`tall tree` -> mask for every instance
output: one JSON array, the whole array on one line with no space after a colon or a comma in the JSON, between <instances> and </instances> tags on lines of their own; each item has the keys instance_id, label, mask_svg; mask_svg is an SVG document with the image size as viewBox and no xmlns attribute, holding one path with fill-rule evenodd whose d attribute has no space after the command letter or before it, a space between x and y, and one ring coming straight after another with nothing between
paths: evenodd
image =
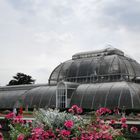
<instances>
[{"instance_id":1,"label":"tall tree","mask_svg":"<svg viewBox=\"0 0 140 140\"><path fill-rule=\"evenodd\" d=\"M7 86L13 85L17 85L30 84L34 84L35 82L34 78L33 80L32 77L29 75L27 75L23 73L17 73L16 76L13 76L13 79L9 81L8 85Z\"/></svg>"}]
</instances>

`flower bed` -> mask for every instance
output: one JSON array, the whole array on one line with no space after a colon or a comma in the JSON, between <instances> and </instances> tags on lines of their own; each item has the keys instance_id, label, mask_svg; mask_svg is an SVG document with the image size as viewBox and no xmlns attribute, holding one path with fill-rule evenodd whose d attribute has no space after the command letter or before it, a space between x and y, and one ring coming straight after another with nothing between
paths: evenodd
<instances>
[{"instance_id":1,"label":"flower bed","mask_svg":"<svg viewBox=\"0 0 140 140\"><path fill-rule=\"evenodd\" d=\"M59 112L59 110L53 109L55 110L50 109L46 110L42 109L40 109L34 113L35 120L32 121L30 120L27 121L23 120L22 116L17 116L13 113L6 115L6 119L9 123L9 137L13 140L126 140L124 133L128 130L128 126L126 123L126 119L127 118L123 117L119 120L118 120L121 124L121 128L118 128L115 126L116 120L104 121L102 117L103 115L110 114L111 112L112 111L106 108L100 108L100 109L96 111L94 115L92 115L91 119L86 119L78 115L82 113L82 109L80 108L76 105L74 105L69 109L69 113L65 112ZM133 127L129 128L130 134L136 134L138 130L134 125ZM1 140L3 140L1 132L0 139Z\"/></svg>"}]
</instances>

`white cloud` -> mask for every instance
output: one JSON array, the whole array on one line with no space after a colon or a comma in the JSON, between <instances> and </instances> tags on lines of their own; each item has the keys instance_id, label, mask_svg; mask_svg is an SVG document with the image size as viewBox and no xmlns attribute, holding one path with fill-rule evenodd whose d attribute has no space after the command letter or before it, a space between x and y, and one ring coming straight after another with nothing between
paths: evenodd
<instances>
[{"instance_id":1,"label":"white cloud","mask_svg":"<svg viewBox=\"0 0 140 140\"><path fill-rule=\"evenodd\" d=\"M94 50L104 48L108 44L123 50L139 61L140 61L139 53L140 37L140 28L139 24L140 20L139 13L140 15L140 6L138 0L123 0L125 1L117 0L119 1L111 0L76 0L72 1L68 0L0 0L0 49L3 51L0 51L0 62L1 66L0 71L0 84L4 85L8 83L8 82L16 72L23 72L29 74L33 76L33 78L37 79L37 83L47 82L49 76L51 72L57 65L66 60L71 59L71 56L77 52Z\"/></svg>"}]
</instances>

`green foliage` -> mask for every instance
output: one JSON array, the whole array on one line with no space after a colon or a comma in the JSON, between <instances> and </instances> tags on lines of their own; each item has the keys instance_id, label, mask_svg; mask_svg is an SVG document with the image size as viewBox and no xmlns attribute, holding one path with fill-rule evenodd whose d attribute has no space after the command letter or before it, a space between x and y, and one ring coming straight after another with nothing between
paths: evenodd
<instances>
[{"instance_id":1,"label":"green foliage","mask_svg":"<svg viewBox=\"0 0 140 140\"><path fill-rule=\"evenodd\" d=\"M43 110L45 109L39 109L39 111L36 111L35 114L35 121L33 121L33 125L34 129L36 127L40 127L45 129L46 130L50 130L51 128L52 132L57 133L56 131L57 129L61 130L65 129L64 123L68 120L70 120L74 122L74 126L71 129L71 133L70 137L72 138L73 137L78 137L82 134L81 133L78 129L78 128L82 128L81 129L85 127L89 122L90 121L82 118L83 117L78 116L65 112L58 112L60 111L56 109L52 110L54 109Z\"/></svg>"},{"instance_id":2,"label":"green foliage","mask_svg":"<svg viewBox=\"0 0 140 140\"><path fill-rule=\"evenodd\" d=\"M129 140L127 139L122 136L118 136L114 139L117 140Z\"/></svg>"},{"instance_id":3,"label":"green foliage","mask_svg":"<svg viewBox=\"0 0 140 140\"><path fill-rule=\"evenodd\" d=\"M10 110L6 110L2 111L2 114L7 114L11 112Z\"/></svg>"},{"instance_id":4,"label":"green foliage","mask_svg":"<svg viewBox=\"0 0 140 140\"><path fill-rule=\"evenodd\" d=\"M13 140L17 140L17 138L20 134L24 134L25 137L28 137L29 136L31 132L31 129L29 125L30 124L22 125L19 123L17 123L13 125L10 124L9 126L10 128L10 136L12 139Z\"/></svg>"},{"instance_id":5,"label":"green foliage","mask_svg":"<svg viewBox=\"0 0 140 140\"><path fill-rule=\"evenodd\" d=\"M33 115L33 111L23 111L23 115Z\"/></svg>"},{"instance_id":6,"label":"green foliage","mask_svg":"<svg viewBox=\"0 0 140 140\"><path fill-rule=\"evenodd\" d=\"M64 112L59 112L59 110L55 109L56 110L49 109L47 110L39 109L39 111L36 111L35 114L35 118L36 118L33 124L34 127L38 127L38 126L42 127L43 125L46 129L50 129L50 128L55 130L56 128L60 128L64 127L64 124L66 120L71 120L75 123L75 127L82 125L87 123L84 119L79 116L76 116L72 114Z\"/></svg>"},{"instance_id":7,"label":"green foliage","mask_svg":"<svg viewBox=\"0 0 140 140\"><path fill-rule=\"evenodd\" d=\"M122 129L117 129L112 127L108 122L103 120L99 118L94 114L92 118L92 119L82 117L77 114L73 115L75 114L64 112L60 112L59 110L55 109L48 109L46 110L42 109L38 109L40 110L36 110L33 114L35 119L32 123L28 121L29 122L24 123L23 119L18 116L14 118L9 126L10 128L10 136L12 140L16 140L19 136L23 135L25 139L31 138L32 139L36 139L37 137L41 140L42 139L62 139L90 139L96 137L96 139L102 139L125 140L129 140L125 138L122 132Z\"/></svg>"}]
</instances>

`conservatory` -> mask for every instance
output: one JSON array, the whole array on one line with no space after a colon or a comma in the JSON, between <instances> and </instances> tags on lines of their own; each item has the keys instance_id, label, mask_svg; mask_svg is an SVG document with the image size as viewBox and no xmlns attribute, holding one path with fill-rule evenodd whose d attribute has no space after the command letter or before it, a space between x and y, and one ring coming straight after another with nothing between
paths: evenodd
<instances>
[{"instance_id":1,"label":"conservatory","mask_svg":"<svg viewBox=\"0 0 140 140\"><path fill-rule=\"evenodd\" d=\"M75 104L85 109L93 109L91 110L97 109L101 107L107 107L111 109L116 107L121 108L125 107L127 109L140 109L140 64L136 61L131 58L127 57L123 52L117 49L113 48L108 48L103 50L79 53L73 55L71 60L66 61L55 68L51 74L47 85L30 85L16 86L0 87L0 109L10 109L14 107L19 107L20 105L27 106L32 109L35 106L41 108L45 108L47 107L64 109L69 107Z\"/></svg>"}]
</instances>

